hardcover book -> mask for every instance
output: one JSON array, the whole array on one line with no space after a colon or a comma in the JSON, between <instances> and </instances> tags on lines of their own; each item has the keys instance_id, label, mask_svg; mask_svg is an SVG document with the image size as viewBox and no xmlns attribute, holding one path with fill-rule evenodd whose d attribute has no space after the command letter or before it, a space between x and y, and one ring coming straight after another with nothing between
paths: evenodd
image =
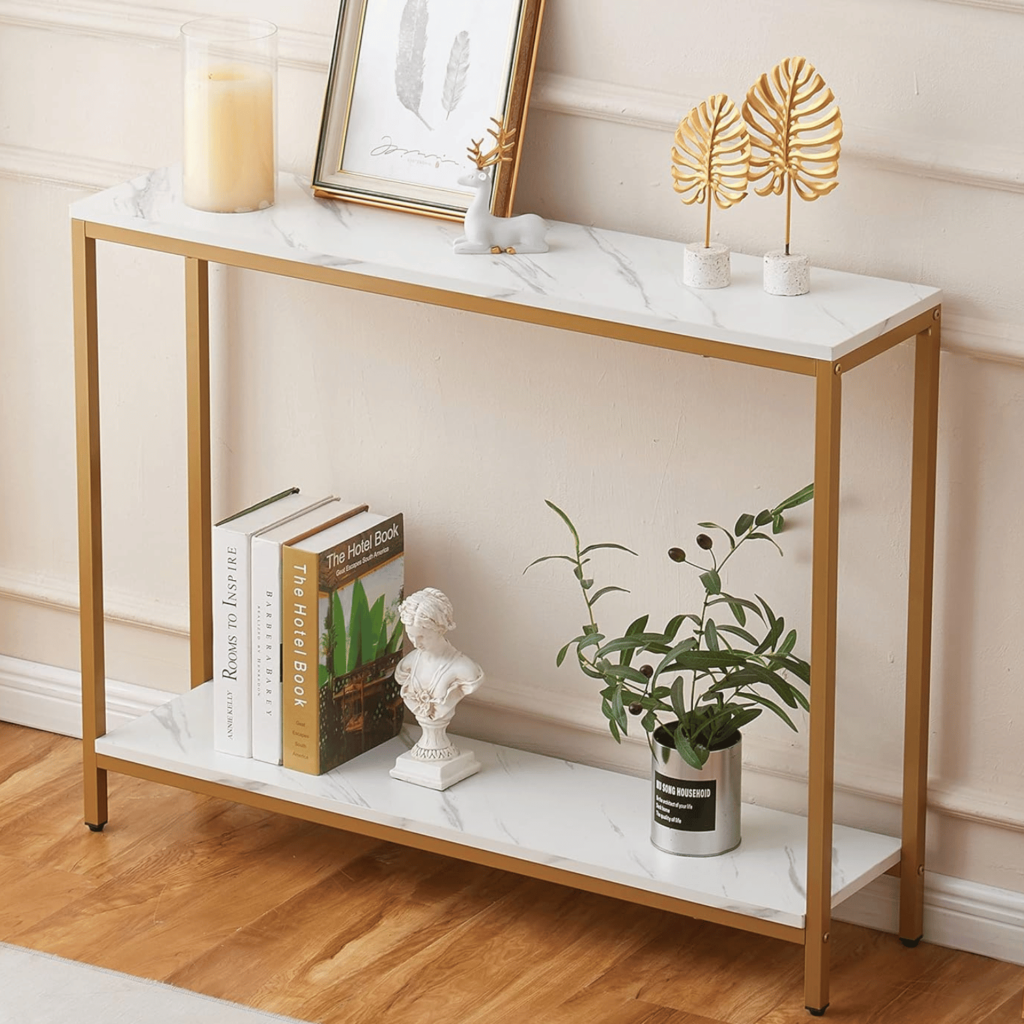
<instances>
[{"instance_id":1,"label":"hardcover book","mask_svg":"<svg viewBox=\"0 0 1024 1024\"><path fill-rule=\"evenodd\" d=\"M282 545L283 635L283 765L309 774L322 774L398 734L402 724L404 705L393 673L401 657L404 632L398 612L404 593L404 527L402 514L387 517L366 511L295 543Z\"/></svg>"},{"instance_id":2,"label":"hardcover book","mask_svg":"<svg viewBox=\"0 0 1024 1024\"><path fill-rule=\"evenodd\" d=\"M250 557L252 536L259 532L279 524L330 498L312 501L294 488L275 495L217 523L212 532L214 741L215 750L249 758L252 752L251 721L251 663Z\"/></svg>"},{"instance_id":3,"label":"hardcover book","mask_svg":"<svg viewBox=\"0 0 1024 1024\"><path fill-rule=\"evenodd\" d=\"M366 510L366 505L358 506L332 497L327 502L254 536L251 543L251 614L252 618L251 661L252 758L275 764L282 764L282 731L281 700L282 688L281 547L283 543L293 543Z\"/></svg>"}]
</instances>

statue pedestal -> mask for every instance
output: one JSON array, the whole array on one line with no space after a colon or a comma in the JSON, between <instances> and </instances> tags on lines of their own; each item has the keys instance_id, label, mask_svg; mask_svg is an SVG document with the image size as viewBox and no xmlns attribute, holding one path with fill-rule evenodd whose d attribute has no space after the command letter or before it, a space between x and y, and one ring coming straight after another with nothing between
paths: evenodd
<instances>
[{"instance_id":1,"label":"statue pedestal","mask_svg":"<svg viewBox=\"0 0 1024 1024\"><path fill-rule=\"evenodd\" d=\"M458 782L478 772L481 766L471 751L464 751L451 758L444 760L422 760L414 756L412 751L407 751L398 757L390 773L392 778L437 790L444 790Z\"/></svg>"}]
</instances>

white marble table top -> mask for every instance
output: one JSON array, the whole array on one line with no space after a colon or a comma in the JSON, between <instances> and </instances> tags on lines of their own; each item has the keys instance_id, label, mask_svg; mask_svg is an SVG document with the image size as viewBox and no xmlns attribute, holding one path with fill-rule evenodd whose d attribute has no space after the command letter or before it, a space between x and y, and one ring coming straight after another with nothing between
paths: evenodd
<instances>
[{"instance_id":1,"label":"white marble table top","mask_svg":"<svg viewBox=\"0 0 1024 1024\"><path fill-rule=\"evenodd\" d=\"M682 858L659 851L649 841L651 786L647 780L474 740L455 740L463 749L471 749L483 766L481 772L441 793L390 778L389 769L413 740L403 735L320 777L214 751L212 736L212 686L208 683L95 741L98 753L423 835L794 927L803 927L805 918L806 818L750 805L743 806L741 846L729 854L710 858ZM901 840L836 825L832 869L833 906L899 861Z\"/></svg>"},{"instance_id":2,"label":"white marble table top","mask_svg":"<svg viewBox=\"0 0 1024 1024\"><path fill-rule=\"evenodd\" d=\"M178 241L217 246L235 253L260 255L384 280L440 289L458 296L479 297L551 311L767 351L834 361L938 304L942 295L937 288L812 267L810 294L797 297L769 296L762 289L761 257L732 254L732 286L717 290L696 290L683 285L682 243L551 221L548 253L526 256L453 254L451 242L461 233L461 224L313 197L307 181L282 174L275 207L248 214L215 214L188 209L180 199L180 169L171 166L71 204L72 218Z\"/></svg>"}]
</instances>

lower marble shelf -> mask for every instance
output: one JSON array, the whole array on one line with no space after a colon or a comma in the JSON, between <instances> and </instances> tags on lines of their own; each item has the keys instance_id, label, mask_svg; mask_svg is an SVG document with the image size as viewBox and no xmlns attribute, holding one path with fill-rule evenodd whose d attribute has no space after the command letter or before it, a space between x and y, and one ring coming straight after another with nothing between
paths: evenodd
<instances>
[{"instance_id":1,"label":"lower marble shelf","mask_svg":"<svg viewBox=\"0 0 1024 1024\"><path fill-rule=\"evenodd\" d=\"M212 737L212 684L207 683L96 740L96 751L100 755L286 801L609 882L795 928L805 927L806 818L745 803L742 813L742 843L734 852L713 858L680 858L657 850L649 841L650 781L472 739L460 742L481 761L481 772L440 793L390 778L389 769L412 741L403 734L324 775L311 776L261 762L214 752ZM831 892L834 906L900 861L900 839L836 825L834 831Z\"/></svg>"}]
</instances>

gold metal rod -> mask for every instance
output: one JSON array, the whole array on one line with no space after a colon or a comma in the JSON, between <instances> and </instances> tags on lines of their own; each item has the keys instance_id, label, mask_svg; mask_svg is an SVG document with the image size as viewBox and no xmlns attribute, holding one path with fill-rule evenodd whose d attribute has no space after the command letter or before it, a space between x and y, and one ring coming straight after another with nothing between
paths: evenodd
<instances>
[{"instance_id":1,"label":"gold metal rod","mask_svg":"<svg viewBox=\"0 0 1024 1024\"><path fill-rule=\"evenodd\" d=\"M196 687L213 676L212 641L212 541L210 445L210 381L208 265L206 261L190 257L185 259L187 409L189 586L190 648L191 686Z\"/></svg>"},{"instance_id":2,"label":"gold metal rod","mask_svg":"<svg viewBox=\"0 0 1024 1024\"><path fill-rule=\"evenodd\" d=\"M940 322L937 317L929 330L917 335L915 361L907 641L907 668L904 745L902 844L900 895L900 938L907 943L916 943L923 935L924 872L927 795L931 637L940 336Z\"/></svg>"},{"instance_id":3,"label":"gold metal rod","mask_svg":"<svg viewBox=\"0 0 1024 1024\"><path fill-rule=\"evenodd\" d=\"M809 725L808 838L806 929L805 934L805 1006L816 1012L825 1010L829 1000L831 906L836 659L841 409L841 374L833 363L821 361L816 382L812 581L810 718Z\"/></svg>"},{"instance_id":4,"label":"gold metal rod","mask_svg":"<svg viewBox=\"0 0 1024 1024\"><path fill-rule=\"evenodd\" d=\"M936 313L939 307L935 307L890 330L861 346L854 352L840 357L837 361L841 364L843 373L847 373L851 370L893 347L934 326Z\"/></svg>"},{"instance_id":5,"label":"gold metal rod","mask_svg":"<svg viewBox=\"0 0 1024 1024\"><path fill-rule=\"evenodd\" d=\"M107 772L97 766L95 739L106 733L104 623L103 598L98 342L95 241L87 235L84 221L72 220L73 310L75 370L79 545L80 613L84 795L85 822L96 830L107 822Z\"/></svg>"},{"instance_id":6,"label":"gold metal rod","mask_svg":"<svg viewBox=\"0 0 1024 1024\"><path fill-rule=\"evenodd\" d=\"M615 323L596 318L526 306L510 302L398 281L391 281L347 271L301 263L192 242L168 238L125 229L89 223L90 234L98 239L291 278L427 303L433 305L634 343L810 376L815 376L817 360L811 357L775 352L648 328Z\"/></svg>"},{"instance_id":7,"label":"gold metal rod","mask_svg":"<svg viewBox=\"0 0 1024 1024\"><path fill-rule=\"evenodd\" d=\"M787 174L786 179L786 220L785 243L785 254L790 255L791 223L792 195L792 178L791 174Z\"/></svg>"},{"instance_id":8,"label":"gold metal rod","mask_svg":"<svg viewBox=\"0 0 1024 1024\"><path fill-rule=\"evenodd\" d=\"M572 872L567 870L429 836L292 802L260 793L191 777L101 754L103 765L111 771L250 806L331 827L546 881L744 930L798 944L803 942L803 932L800 928L698 904L650 891Z\"/></svg>"}]
</instances>

